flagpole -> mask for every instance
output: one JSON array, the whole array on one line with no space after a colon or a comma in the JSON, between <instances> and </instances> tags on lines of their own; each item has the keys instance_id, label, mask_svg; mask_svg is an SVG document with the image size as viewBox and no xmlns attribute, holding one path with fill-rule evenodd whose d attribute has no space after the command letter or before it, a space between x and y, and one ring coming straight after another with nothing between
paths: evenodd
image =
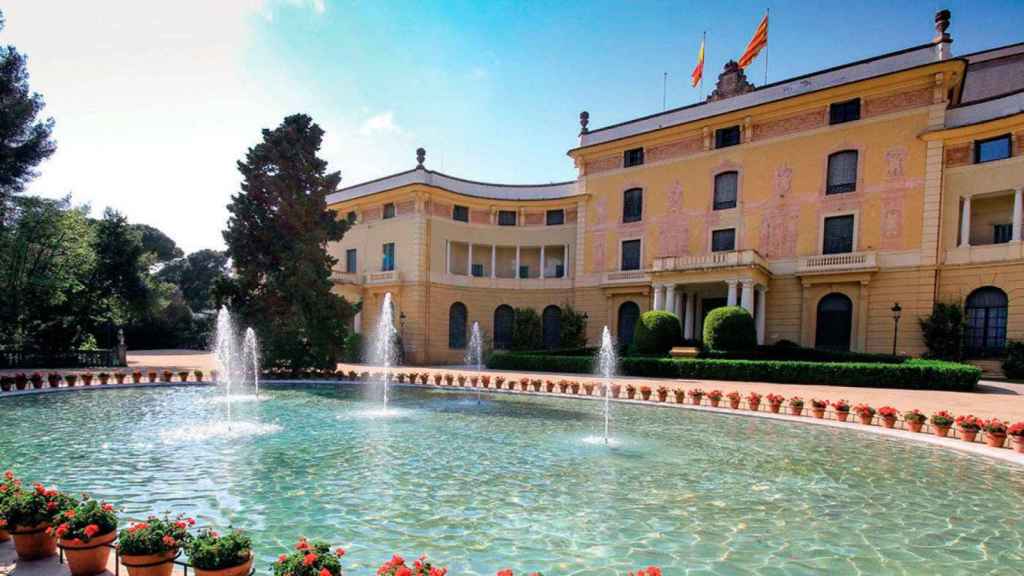
<instances>
[{"instance_id":1,"label":"flagpole","mask_svg":"<svg viewBox=\"0 0 1024 576\"><path fill-rule=\"evenodd\" d=\"M767 68L768 64L768 32L770 25L770 8L767 8L765 18L766 22L764 56L765 54L764 63L764 85L768 85L767 76L768 72Z\"/></svg>"},{"instance_id":2,"label":"flagpole","mask_svg":"<svg viewBox=\"0 0 1024 576\"><path fill-rule=\"evenodd\" d=\"M663 74L663 112L667 107L667 76L668 74L666 70Z\"/></svg>"}]
</instances>

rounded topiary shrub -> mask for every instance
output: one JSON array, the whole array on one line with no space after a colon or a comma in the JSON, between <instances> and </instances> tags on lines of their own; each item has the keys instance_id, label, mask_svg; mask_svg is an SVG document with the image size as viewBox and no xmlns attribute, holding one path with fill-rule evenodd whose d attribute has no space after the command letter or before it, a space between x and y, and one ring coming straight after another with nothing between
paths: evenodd
<instances>
[{"instance_id":1,"label":"rounded topiary shrub","mask_svg":"<svg viewBox=\"0 0 1024 576\"><path fill-rule=\"evenodd\" d=\"M1024 342L1020 341L1010 341L1007 345L1007 356L1002 365L1003 372L1006 377L1013 380L1019 380L1024 379Z\"/></svg>"},{"instance_id":2,"label":"rounded topiary shrub","mask_svg":"<svg viewBox=\"0 0 1024 576\"><path fill-rule=\"evenodd\" d=\"M674 346L678 345L682 341L681 326L678 316L666 311L649 311L641 314L635 328L633 343L633 349L638 354L666 354Z\"/></svg>"},{"instance_id":3,"label":"rounded topiary shrub","mask_svg":"<svg viewBox=\"0 0 1024 576\"><path fill-rule=\"evenodd\" d=\"M750 313L744 308L737 306L727 306L714 309L707 316L704 324L703 333L704 345L711 350L724 351L736 351L751 350L755 348L757 344L756 329L754 321Z\"/></svg>"}]
</instances>

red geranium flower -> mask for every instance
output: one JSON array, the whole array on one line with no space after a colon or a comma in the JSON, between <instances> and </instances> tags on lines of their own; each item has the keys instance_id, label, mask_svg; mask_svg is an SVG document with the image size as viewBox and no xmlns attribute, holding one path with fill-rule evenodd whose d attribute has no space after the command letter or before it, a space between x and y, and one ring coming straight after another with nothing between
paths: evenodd
<instances>
[{"instance_id":1,"label":"red geranium flower","mask_svg":"<svg viewBox=\"0 0 1024 576\"><path fill-rule=\"evenodd\" d=\"M326 568L322 568L319 574L319 576L333 576L331 572Z\"/></svg>"},{"instance_id":2,"label":"red geranium flower","mask_svg":"<svg viewBox=\"0 0 1024 576\"><path fill-rule=\"evenodd\" d=\"M345 555L346 551L343 547L338 547L335 551L335 552L338 557L342 557Z\"/></svg>"},{"instance_id":3,"label":"red geranium flower","mask_svg":"<svg viewBox=\"0 0 1024 576\"><path fill-rule=\"evenodd\" d=\"M6 470L4 474L6 479L11 481L14 477L12 470Z\"/></svg>"},{"instance_id":4,"label":"red geranium flower","mask_svg":"<svg viewBox=\"0 0 1024 576\"><path fill-rule=\"evenodd\" d=\"M41 495L45 494L46 490L44 486L43 485L39 483L35 483L34 488L36 492L37 493Z\"/></svg>"},{"instance_id":5,"label":"red geranium flower","mask_svg":"<svg viewBox=\"0 0 1024 576\"><path fill-rule=\"evenodd\" d=\"M307 550L311 547L310 546L308 542L305 538L299 540L295 547L298 550Z\"/></svg>"},{"instance_id":6,"label":"red geranium flower","mask_svg":"<svg viewBox=\"0 0 1024 576\"><path fill-rule=\"evenodd\" d=\"M110 512L108 511L113 511L113 505L109 503L105 503L101 505L102 510L105 511Z\"/></svg>"},{"instance_id":7,"label":"red geranium flower","mask_svg":"<svg viewBox=\"0 0 1024 576\"><path fill-rule=\"evenodd\" d=\"M97 534L100 529L98 525L94 524L88 524L83 530L85 535L90 538Z\"/></svg>"},{"instance_id":8,"label":"red geranium flower","mask_svg":"<svg viewBox=\"0 0 1024 576\"><path fill-rule=\"evenodd\" d=\"M74 509L70 509L64 512L64 516L70 519L75 517L76 514Z\"/></svg>"},{"instance_id":9,"label":"red geranium flower","mask_svg":"<svg viewBox=\"0 0 1024 576\"><path fill-rule=\"evenodd\" d=\"M304 566L311 566L317 561L318 557L315 553L309 553L304 556L303 561Z\"/></svg>"},{"instance_id":10,"label":"red geranium flower","mask_svg":"<svg viewBox=\"0 0 1024 576\"><path fill-rule=\"evenodd\" d=\"M279 562L277 563L282 563L286 561L287 559L287 555L285 554L280 554L277 561Z\"/></svg>"},{"instance_id":11,"label":"red geranium flower","mask_svg":"<svg viewBox=\"0 0 1024 576\"><path fill-rule=\"evenodd\" d=\"M173 548L177 545L177 541L173 537L169 535L165 535L162 539L162 543L169 548Z\"/></svg>"}]
</instances>

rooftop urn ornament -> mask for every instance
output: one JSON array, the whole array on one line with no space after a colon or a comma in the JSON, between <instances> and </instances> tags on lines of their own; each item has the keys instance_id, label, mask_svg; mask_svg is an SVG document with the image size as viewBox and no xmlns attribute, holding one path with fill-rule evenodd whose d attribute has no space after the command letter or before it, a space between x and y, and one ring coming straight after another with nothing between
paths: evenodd
<instances>
[{"instance_id":1,"label":"rooftop urn ornament","mask_svg":"<svg viewBox=\"0 0 1024 576\"><path fill-rule=\"evenodd\" d=\"M423 147L419 147L416 151L417 164L417 168L422 168L425 160L426 152Z\"/></svg>"},{"instance_id":2,"label":"rooftop urn ornament","mask_svg":"<svg viewBox=\"0 0 1024 576\"><path fill-rule=\"evenodd\" d=\"M937 40L942 39L947 39L948 35L946 32L950 23L951 13L947 8L936 12L934 20L935 22L935 27L937 34Z\"/></svg>"},{"instance_id":3,"label":"rooftop urn ornament","mask_svg":"<svg viewBox=\"0 0 1024 576\"><path fill-rule=\"evenodd\" d=\"M589 121L589 112L585 111L581 111L579 115L579 120L581 128L580 134L587 134L589 131L588 127Z\"/></svg>"}]
</instances>

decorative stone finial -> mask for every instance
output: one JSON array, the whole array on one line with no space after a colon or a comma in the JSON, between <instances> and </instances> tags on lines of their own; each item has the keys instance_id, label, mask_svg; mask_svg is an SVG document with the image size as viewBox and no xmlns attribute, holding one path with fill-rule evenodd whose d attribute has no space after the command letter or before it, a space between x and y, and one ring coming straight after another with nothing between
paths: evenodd
<instances>
[{"instance_id":1,"label":"decorative stone finial","mask_svg":"<svg viewBox=\"0 0 1024 576\"><path fill-rule=\"evenodd\" d=\"M951 13L947 8L936 12L934 20L935 22L935 27L938 37L942 38L947 37L946 30L949 28Z\"/></svg>"},{"instance_id":2,"label":"decorative stone finial","mask_svg":"<svg viewBox=\"0 0 1024 576\"><path fill-rule=\"evenodd\" d=\"M717 80L715 89L707 96L707 101L716 101L747 93L752 91L756 88L746 78L744 70L733 60L729 60L725 65Z\"/></svg>"},{"instance_id":3,"label":"decorative stone finial","mask_svg":"<svg viewBox=\"0 0 1024 576\"><path fill-rule=\"evenodd\" d=\"M581 111L579 115L579 120L581 128L580 134L585 134L589 132L588 126L589 122L589 112L585 111Z\"/></svg>"},{"instance_id":4,"label":"decorative stone finial","mask_svg":"<svg viewBox=\"0 0 1024 576\"><path fill-rule=\"evenodd\" d=\"M422 168L425 160L426 152L423 147L419 147L416 151L417 165L418 168Z\"/></svg>"}]
</instances>

